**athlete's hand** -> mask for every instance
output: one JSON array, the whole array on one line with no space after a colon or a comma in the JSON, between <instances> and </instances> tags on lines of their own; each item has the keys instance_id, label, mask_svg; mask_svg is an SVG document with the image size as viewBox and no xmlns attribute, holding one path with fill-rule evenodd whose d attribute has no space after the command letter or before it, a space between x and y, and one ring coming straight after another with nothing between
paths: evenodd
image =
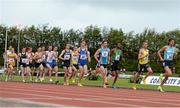
<instances>
[{"instance_id":1,"label":"athlete's hand","mask_svg":"<svg viewBox=\"0 0 180 108\"><path fill-rule=\"evenodd\" d=\"M98 64L100 64L100 61L98 59Z\"/></svg>"},{"instance_id":2,"label":"athlete's hand","mask_svg":"<svg viewBox=\"0 0 180 108\"><path fill-rule=\"evenodd\" d=\"M161 59L159 60L163 62L165 60L163 58L159 58Z\"/></svg>"},{"instance_id":3,"label":"athlete's hand","mask_svg":"<svg viewBox=\"0 0 180 108\"><path fill-rule=\"evenodd\" d=\"M112 61L110 65L113 65L113 63Z\"/></svg>"},{"instance_id":4,"label":"athlete's hand","mask_svg":"<svg viewBox=\"0 0 180 108\"><path fill-rule=\"evenodd\" d=\"M110 64L110 61L108 59L108 64Z\"/></svg>"},{"instance_id":5,"label":"athlete's hand","mask_svg":"<svg viewBox=\"0 0 180 108\"><path fill-rule=\"evenodd\" d=\"M92 60L88 60L89 64L91 61Z\"/></svg>"},{"instance_id":6,"label":"athlete's hand","mask_svg":"<svg viewBox=\"0 0 180 108\"><path fill-rule=\"evenodd\" d=\"M122 57L122 61L125 61L124 57L123 59Z\"/></svg>"}]
</instances>

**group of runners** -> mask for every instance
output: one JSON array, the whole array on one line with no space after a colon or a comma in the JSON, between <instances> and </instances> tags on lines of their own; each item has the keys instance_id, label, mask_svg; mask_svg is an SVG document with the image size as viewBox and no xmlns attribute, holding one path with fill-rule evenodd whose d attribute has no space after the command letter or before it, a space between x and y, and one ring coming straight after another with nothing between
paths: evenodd
<instances>
[{"instance_id":1,"label":"group of runners","mask_svg":"<svg viewBox=\"0 0 180 108\"><path fill-rule=\"evenodd\" d=\"M13 72L17 60L21 69L22 82L26 82L27 77L29 76L31 82L32 80L32 76L33 72L37 72L35 82L41 81L42 82L45 78L47 72L49 76L49 81L52 82L52 72L56 73L55 74L55 83L59 83L58 78L58 63L60 59L64 73L64 85L69 85L69 80L72 79L72 82L75 83L75 78L79 71L79 77L77 83L78 86L83 86L81 81L84 76L84 74L88 73L88 63L91 62L90 52L88 49L86 41L82 40L79 49L76 45L72 48L70 44L66 44L64 49L59 55L58 51L58 47L49 46L47 52L45 47L38 47L35 53L32 52L32 48L22 48L21 53L17 54L15 53L14 48L10 47L8 51L4 54L7 65L6 76L7 74L6 81L11 80ZM107 66L111 64L111 73L114 77L114 81L112 86L114 86L116 82L118 77L120 61L123 60L122 44L118 43L113 49L108 48L108 40L103 40L99 49L95 52L94 57L97 63L95 71L101 74L103 82L103 88L107 88L108 83L107 78ZM162 87L168 78L168 77L172 75L172 71L171 69L173 66L174 60L176 56L175 45L175 40L171 38L168 40L168 44L162 48L157 52L160 60L161 60L163 65L164 73L160 75L160 84L157 89L163 92ZM146 84L146 79L149 75L153 74L153 71L149 64L149 57L148 42L143 42L142 46L139 51L138 58L138 68L134 77L134 83L132 88L136 90L136 82L138 78L142 72L147 72L143 80L144 84ZM162 55L163 52L163 57Z\"/></svg>"}]
</instances>

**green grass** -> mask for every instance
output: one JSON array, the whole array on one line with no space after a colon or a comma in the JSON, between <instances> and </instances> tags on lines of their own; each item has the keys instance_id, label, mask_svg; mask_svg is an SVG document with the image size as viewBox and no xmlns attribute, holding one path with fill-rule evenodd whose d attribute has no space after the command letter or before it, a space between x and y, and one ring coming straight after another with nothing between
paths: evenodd
<instances>
[{"instance_id":1,"label":"green grass","mask_svg":"<svg viewBox=\"0 0 180 108\"><path fill-rule=\"evenodd\" d=\"M129 79L125 79L121 78L122 79L118 79L115 85L116 86L122 88L132 88L132 83L129 82ZM86 78L85 78L82 80L82 84L86 86L96 86L100 87L102 86L102 82L101 80L97 80L95 81L89 80ZM147 85L137 84L137 89L144 89L153 90L157 90L157 87L159 86L155 85ZM180 87L176 86L163 86L164 90L167 91L180 92ZM15 74L13 77L13 81L22 81L22 78L19 76L15 76ZM63 85L64 80L63 82L63 77L59 77L58 79L61 85L62 83ZM108 81L109 85L111 86L113 82L113 79L109 78ZM43 83L49 83L48 81L50 80L48 79L50 78L46 77ZM2 74L0 79L2 82L2 80L4 81L5 80L5 76L3 75ZM27 82L29 82L29 78L28 77ZM54 80L55 80L54 76L53 79ZM72 84L71 82L70 80L70 84ZM32 78L35 79L35 77ZM77 82L77 79L76 80Z\"/></svg>"}]
</instances>

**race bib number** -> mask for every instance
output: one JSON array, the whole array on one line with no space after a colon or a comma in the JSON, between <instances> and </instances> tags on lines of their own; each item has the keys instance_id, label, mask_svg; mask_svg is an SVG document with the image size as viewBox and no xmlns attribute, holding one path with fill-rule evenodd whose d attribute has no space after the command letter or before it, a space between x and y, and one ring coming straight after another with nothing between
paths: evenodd
<instances>
[{"instance_id":1,"label":"race bib number","mask_svg":"<svg viewBox=\"0 0 180 108\"><path fill-rule=\"evenodd\" d=\"M46 55L43 55L42 58L44 61L46 59Z\"/></svg>"},{"instance_id":2,"label":"race bib number","mask_svg":"<svg viewBox=\"0 0 180 108\"><path fill-rule=\"evenodd\" d=\"M48 62L52 62L53 58L52 60L52 57L48 56L47 61Z\"/></svg>"},{"instance_id":3,"label":"race bib number","mask_svg":"<svg viewBox=\"0 0 180 108\"><path fill-rule=\"evenodd\" d=\"M115 60L119 60L120 59L120 55L116 55L115 58Z\"/></svg>"},{"instance_id":4,"label":"race bib number","mask_svg":"<svg viewBox=\"0 0 180 108\"><path fill-rule=\"evenodd\" d=\"M9 57L8 62L15 62L14 58L10 58Z\"/></svg>"},{"instance_id":5,"label":"race bib number","mask_svg":"<svg viewBox=\"0 0 180 108\"><path fill-rule=\"evenodd\" d=\"M82 55L81 54L80 59L84 60L88 58L87 57L86 55Z\"/></svg>"},{"instance_id":6,"label":"race bib number","mask_svg":"<svg viewBox=\"0 0 180 108\"><path fill-rule=\"evenodd\" d=\"M39 63L42 62L42 59L39 59L38 61Z\"/></svg>"},{"instance_id":7,"label":"race bib number","mask_svg":"<svg viewBox=\"0 0 180 108\"><path fill-rule=\"evenodd\" d=\"M28 59L22 58L22 61L20 62L24 63L28 63Z\"/></svg>"},{"instance_id":8,"label":"race bib number","mask_svg":"<svg viewBox=\"0 0 180 108\"><path fill-rule=\"evenodd\" d=\"M167 57L168 60L173 60L173 54L168 54Z\"/></svg>"},{"instance_id":9,"label":"race bib number","mask_svg":"<svg viewBox=\"0 0 180 108\"><path fill-rule=\"evenodd\" d=\"M107 57L108 56L108 52L104 51L102 53L102 57Z\"/></svg>"},{"instance_id":10,"label":"race bib number","mask_svg":"<svg viewBox=\"0 0 180 108\"><path fill-rule=\"evenodd\" d=\"M148 56L147 56L143 59L146 61L148 61Z\"/></svg>"},{"instance_id":11,"label":"race bib number","mask_svg":"<svg viewBox=\"0 0 180 108\"><path fill-rule=\"evenodd\" d=\"M74 61L78 61L78 57L74 56L73 59Z\"/></svg>"},{"instance_id":12,"label":"race bib number","mask_svg":"<svg viewBox=\"0 0 180 108\"><path fill-rule=\"evenodd\" d=\"M70 55L64 55L64 59L67 60L71 59L70 58Z\"/></svg>"}]
</instances>

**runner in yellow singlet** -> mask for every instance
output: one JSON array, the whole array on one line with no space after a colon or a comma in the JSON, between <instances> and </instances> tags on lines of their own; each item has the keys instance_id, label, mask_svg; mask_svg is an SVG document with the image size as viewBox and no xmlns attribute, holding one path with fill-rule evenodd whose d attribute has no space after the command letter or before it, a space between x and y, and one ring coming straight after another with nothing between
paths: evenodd
<instances>
[{"instance_id":1,"label":"runner in yellow singlet","mask_svg":"<svg viewBox=\"0 0 180 108\"><path fill-rule=\"evenodd\" d=\"M134 77L134 80L133 89L136 90L136 82L142 72L147 71L147 73L145 77L143 77L143 83L146 84L146 78L153 73L153 72L149 64L149 56L148 43L147 42L143 42L143 45L141 49L139 50L138 59L139 60L138 67L137 71Z\"/></svg>"},{"instance_id":2,"label":"runner in yellow singlet","mask_svg":"<svg viewBox=\"0 0 180 108\"><path fill-rule=\"evenodd\" d=\"M12 80L12 76L14 68L15 64L16 66L16 61L18 57L16 53L14 52L14 48L12 48L7 55L7 72L6 81L11 80Z\"/></svg>"}]
</instances>

